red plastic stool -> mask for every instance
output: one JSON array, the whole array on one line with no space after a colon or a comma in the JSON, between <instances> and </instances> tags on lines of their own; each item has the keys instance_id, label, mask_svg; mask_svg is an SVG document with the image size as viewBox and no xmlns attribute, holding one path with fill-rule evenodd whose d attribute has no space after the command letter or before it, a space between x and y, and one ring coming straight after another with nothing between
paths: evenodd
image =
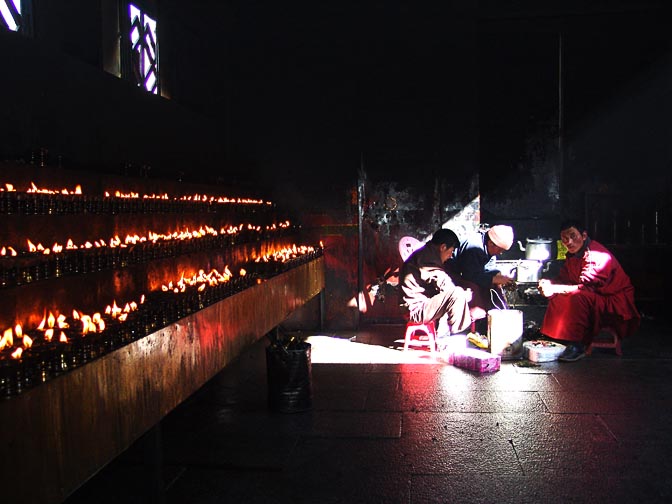
<instances>
[{"instance_id":1,"label":"red plastic stool","mask_svg":"<svg viewBox=\"0 0 672 504\"><path fill-rule=\"evenodd\" d=\"M435 325L433 321L427 323L415 322L409 321L406 325L406 329L404 347L404 351L408 350L410 342L416 334L416 332L423 331L426 335L424 338L418 334L415 340L421 341L429 346L432 353L436 352L436 334Z\"/></svg>"},{"instance_id":2,"label":"red plastic stool","mask_svg":"<svg viewBox=\"0 0 672 504\"><path fill-rule=\"evenodd\" d=\"M622 356L621 344L620 339L616 332L612 328L606 327L601 330L599 335L591 343L586 350L586 355L591 355L593 348L609 348L615 350L616 355Z\"/></svg>"}]
</instances>

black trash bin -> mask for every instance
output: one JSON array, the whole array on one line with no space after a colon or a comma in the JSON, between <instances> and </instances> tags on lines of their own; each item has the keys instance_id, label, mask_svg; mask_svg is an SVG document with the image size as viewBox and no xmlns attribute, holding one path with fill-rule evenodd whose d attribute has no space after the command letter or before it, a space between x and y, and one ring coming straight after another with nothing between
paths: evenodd
<instances>
[{"instance_id":1,"label":"black trash bin","mask_svg":"<svg viewBox=\"0 0 672 504\"><path fill-rule=\"evenodd\" d=\"M268 395L268 405L271 410L284 413L291 413L309 410L312 406L311 365L311 345L306 342L301 342L288 347L277 345L271 345L266 348Z\"/></svg>"}]
</instances>

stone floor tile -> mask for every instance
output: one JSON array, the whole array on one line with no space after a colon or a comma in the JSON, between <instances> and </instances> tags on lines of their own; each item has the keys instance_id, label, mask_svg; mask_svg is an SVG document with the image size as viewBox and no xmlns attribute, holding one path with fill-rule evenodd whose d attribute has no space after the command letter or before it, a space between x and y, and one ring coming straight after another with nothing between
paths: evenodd
<instances>
[{"instance_id":1,"label":"stone floor tile","mask_svg":"<svg viewBox=\"0 0 672 504\"><path fill-rule=\"evenodd\" d=\"M323 361L312 365L313 408L307 412L287 414L269 412L264 340L258 342L171 413L153 431L163 438L163 483L165 504L239 502L248 504L377 503L567 503L571 502L654 503L672 502L672 436L672 342L666 326L646 319L638 335L623 342L623 358L602 350L576 363L505 361L498 373L478 374L442 363L425 351L401 352L398 343L404 326L371 327L359 332L334 333L339 350L362 352L352 361L327 362L328 352L313 348ZM151 474L158 469L149 462L141 439L68 498L65 504L102 503L145 503L151 501ZM334 343L321 338L316 345Z\"/></svg>"}]
</instances>

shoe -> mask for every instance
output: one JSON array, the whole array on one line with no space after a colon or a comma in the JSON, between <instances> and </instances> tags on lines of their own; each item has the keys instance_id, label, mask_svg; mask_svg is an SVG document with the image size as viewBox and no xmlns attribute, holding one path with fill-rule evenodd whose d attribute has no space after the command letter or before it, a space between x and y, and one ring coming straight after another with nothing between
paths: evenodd
<instances>
[{"instance_id":1,"label":"shoe","mask_svg":"<svg viewBox=\"0 0 672 504\"><path fill-rule=\"evenodd\" d=\"M564 362L574 362L579 360L585 357L585 350L583 345L574 343L572 344L568 344L563 352L558 356L558 360Z\"/></svg>"}]
</instances>

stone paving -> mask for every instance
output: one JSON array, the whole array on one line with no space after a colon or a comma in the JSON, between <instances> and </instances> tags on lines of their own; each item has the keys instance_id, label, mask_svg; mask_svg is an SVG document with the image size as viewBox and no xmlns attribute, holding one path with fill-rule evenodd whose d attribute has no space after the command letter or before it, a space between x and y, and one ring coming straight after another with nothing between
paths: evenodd
<instances>
[{"instance_id":1,"label":"stone paving","mask_svg":"<svg viewBox=\"0 0 672 504\"><path fill-rule=\"evenodd\" d=\"M595 349L593 355L574 363L551 362L529 367L522 361L505 361L497 373L479 374L445 364L422 350L401 351L404 326L382 325L351 333L312 334L312 410L299 413L273 413L267 407L265 340L261 340L162 421L160 425L102 471L67 500L67 504L120 502L211 503L463 503L672 502L672 335L664 323L647 318L638 334L623 342L623 358L609 350ZM162 464L156 465L158 451L149 448L161 440ZM159 482L165 493L152 493L150 481ZM151 478L155 468L162 467L161 478Z\"/></svg>"}]
</instances>

